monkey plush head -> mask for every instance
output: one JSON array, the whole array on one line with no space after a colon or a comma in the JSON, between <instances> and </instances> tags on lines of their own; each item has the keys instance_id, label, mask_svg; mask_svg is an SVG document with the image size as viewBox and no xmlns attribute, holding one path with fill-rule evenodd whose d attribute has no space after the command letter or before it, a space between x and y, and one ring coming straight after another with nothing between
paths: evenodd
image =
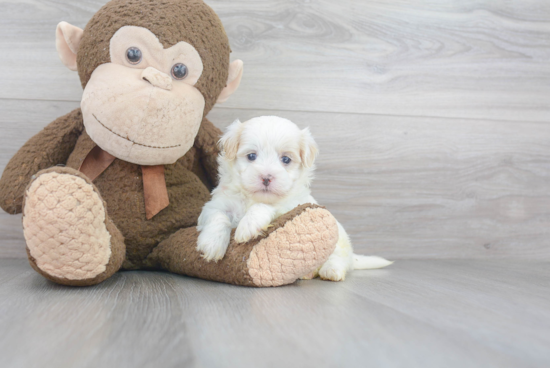
<instances>
[{"instance_id":1,"label":"monkey plush head","mask_svg":"<svg viewBox=\"0 0 550 368\"><path fill-rule=\"evenodd\" d=\"M243 63L239 59L229 64L230 46L221 22L213 10L200 0L112 0L96 13L83 30L63 21L57 26L56 45L61 60L69 69L78 71L84 91L81 104L85 127L88 134L97 145L119 159L141 165L171 164L184 155L193 145L203 117L207 114L216 102L223 102L238 88L242 75Z\"/></svg>"}]
</instances>

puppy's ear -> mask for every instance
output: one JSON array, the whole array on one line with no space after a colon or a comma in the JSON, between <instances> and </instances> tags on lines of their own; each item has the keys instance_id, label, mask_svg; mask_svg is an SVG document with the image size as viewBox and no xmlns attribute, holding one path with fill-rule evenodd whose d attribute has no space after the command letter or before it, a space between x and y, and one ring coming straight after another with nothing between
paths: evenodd
<instances>
[{"instance_id":1,"label":"puppy's ear","mask_svg":"<svg viewBox=\"0 0 550 368\"><path fill-rule=\"evenodd\" d=\"M303 166L308 168L312 167L318 153L318 147L309 130L309 128L306 128L301 131L302 139L301 138L300 154Z\"/></svg>"},{"instance_id":2,"label":"puppy's ear","mask_svg":"<svg viewBox=\"0 0 550 368\"><path fill-rule=\"evenodd\" d=\"M228 160L234 160L237 154L242 127L242 124L238 118L232 124L228 126L225 133L221 138L218 143L220 148L224 153L224 157Z\"/></svg>"}]
</instances>

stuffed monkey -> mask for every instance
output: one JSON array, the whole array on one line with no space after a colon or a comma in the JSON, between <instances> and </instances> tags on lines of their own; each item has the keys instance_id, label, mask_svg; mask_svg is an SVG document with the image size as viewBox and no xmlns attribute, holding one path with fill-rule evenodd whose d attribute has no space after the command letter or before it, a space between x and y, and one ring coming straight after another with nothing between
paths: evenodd
<instances>
[{"instance_id":1,"label":"stuffed monkey","mask_svg":"<svg viewBox=\"0 0 550 368\"><path fill-rule=\"evenodd\" d=\"M216 185L219 130L205 117L216 102L223 102L238 88L243 72L243 63L239 60L230 63L230 46L221 22L213 10L200 0L113 0L99 10L83 30L64 22L59 23L56 32L56 46L62 62L70 69L78 72L84 90L81 107L57 119L28 141L8 163L0 180L0 206L10 214L23 213L23 227L29 262L34 269L46 278L59 284L81 286L97 284L122 269L156 269L216 281L249 286L277 286L291 283L316 269L328 259L336 244L338 233L335 218L324 208L312 205L301 206L276 220L265 235L242 245L232 241L224 258L217 262L207 262L196 249L197 232L195 227L202 207L209 199L211 189Z\"/></svg>"}]
</instances>

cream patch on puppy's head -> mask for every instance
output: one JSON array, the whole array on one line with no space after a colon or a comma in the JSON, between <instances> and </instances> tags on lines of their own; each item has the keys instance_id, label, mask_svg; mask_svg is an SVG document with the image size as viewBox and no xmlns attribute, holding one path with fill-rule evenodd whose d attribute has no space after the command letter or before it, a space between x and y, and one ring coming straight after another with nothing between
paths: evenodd
<instances>
[{"instance_id":1,"label":"cream patch on puppy's head","mask_svg":"<svg viewBox=\"0 0 550 368\"><path fill-rule=\"evenodd\" d=\"M229 180L228 185L239 185L243 193L256 202L269 203L274 203L288 196L294 188L309 187L318 149L308 128L301 130L292 122L283 118L272 116L262 116L241 123L238 119L228 127L226 132L220 140L220 145L223 152L220 158L220 181Z\"/></svg>"}]
</instances>

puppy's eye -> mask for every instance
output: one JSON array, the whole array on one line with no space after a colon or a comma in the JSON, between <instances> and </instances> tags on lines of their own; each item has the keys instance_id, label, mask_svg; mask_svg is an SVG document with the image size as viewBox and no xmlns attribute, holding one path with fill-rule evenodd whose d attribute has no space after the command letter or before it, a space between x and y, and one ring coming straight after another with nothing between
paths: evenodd
<instances>
[{"instance_id":1,"label":"puppy's eye","mask_svg":"<svg viewBox=\"0 0 550 368\"><path fill-rule=\"evenodd\" d=\"M140 49L136 47L131 47L127 49L126 53L126 57L129 63L134 64L139 64L142 59L142 53Z\"/></svg>"},{"instance_id":2,"label":"puppy's eye","mask_svg":"<svg viewBox=\"0 0 550 368\"><path fill-rule=\"evenodd\" d=\"M247 157L249 161L253 161L256 160L257 156L255 153L251 153L247 155Z\"/></svg>"},{"instance_id":3,"label":"puppy's eye","mask_svg":"<svg viewBox=\"0 0 550 368\"><path fill-rule=\"evenodd\" d=\"M185 78L186 77L188 73L188 69L186 65L181 63L176 63L172 68L171 73L173 78L177 80L181 80Z\"/></svg>"},{"instance_id":4,"label":"puppy's eye","mask_svg":"<svg viewBox=\"0 0 550 368\"><path fill-rule=\"evenodd\" d=\"M281 159L281 160L283 163L288 165L291 161L291 159L287 156L283 156Z\"/></svg>"}]
</instances>

